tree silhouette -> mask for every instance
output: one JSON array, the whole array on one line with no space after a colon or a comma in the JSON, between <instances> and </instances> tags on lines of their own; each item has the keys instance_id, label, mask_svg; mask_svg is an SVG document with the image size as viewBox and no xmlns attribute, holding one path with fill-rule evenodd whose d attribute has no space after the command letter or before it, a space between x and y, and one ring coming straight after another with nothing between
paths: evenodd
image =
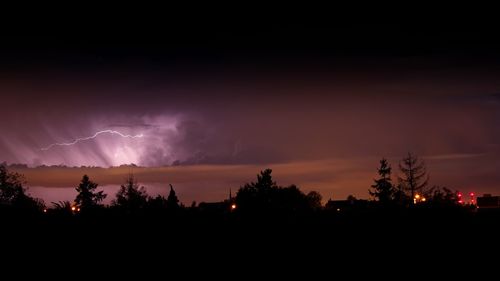
<instances>
[{"instance_id":1,"label":"tree silhouette","mask_svg":"<svg viewBox=\"0 0 500 281\"><path fill-rule=\"evenodd\" d=\"M68 217L72 215L73 214L72 205L70 201L60 201L56 202L51 202L52 204L51 213L53 213L57 215L62 216Z\"/></svg>"},{"instance_id":2,"label":"tree silhouette","mask_svg":"<svg viewBox=\"0 0 500 281\"><path fill-rule=\"evenodd\" d=\"M43 200L41 199L32 197L24 192L20 193L18 197L14 200L12 205L17 208L22 209L25 211L41 211L45 208L45 204Z\"/></svg>"},{"instance_id":3,"label":"tree silhouette","mask_svg":"<svg viewBox=\"0 0 500 281\"><path fill-rule=\"evenodd\" d=\"M426 193L425 191L425 196L427 199L428 204L430 204L434 206L444 207L449 206L454 206L458 205L459 197L458 199L457 192L445 187L436 186L432 186Z\"/></svg>"},{"instance_id":4,"label":"tree silhouette","mask_svg":"<svg viewBox=\"0 0 500 281\"><path fill-rule=\"evenodd\" d=\"M271 201L273 209L278 210L284 214L290 215L296 212L302 212L308 210L310 210L309 199L296 185L291 185L287 187L280 187L272 193Z\"/></svg>"},{"instance_id":5,"label":"tree silhouette","mask_svg":"<svg viewBox=\"0 0 500 281\"><path fill-rule=\"evenodd\" d=\"M272 178L272 169L266 169L260 172L257 176L257 182L252 182L246 184L238 190L236 197L236 201L238 208L243 210L248 209L257 209L261 210L265 209L269 209L272 202L271 193L279 188L278 187Z\"/></svg>"},{"instance_id":6,"label":"tree silhouette","mask_svg":"<svg viewBox=\"0 0 500 281\"><path fill-rule=\"evenodd\" d=\"M376 199L382 204L386 204L392 200L395 192L394 187L391 181L391 167L386 158L382 158L380 161L380 166L378 169L379 178L374 180L375 183L371 186L373 190L369 190L369 194Z\"/></svg>"},{"instance_id":7,"label":"tree silhouette","mask_svg":"<svg viewBox=\"0 0 500 281\"><path fill-rule=\"evenodd\" d=\"M406 157L399 163L399 167L403 177L398 177L401 187L405 190L410 191L410 204L414 203L413 199L414 199L416 194L423 192L428 183L428 176L426 171L425 162L421 161L415 156L408 152L408 156Z\"/></svg>"},{"instance_id":8,"label":"tree silhouette","mask_svg":"<svg viewBox=\"0 0 500 281\"><path fill-rule=\"evenodd\" d=\"M167 204L167 198L166 200L164 196L158 195L156 197L148 199L148 207L152 209L156 209L157 210L166 208Z\"/></svg>"},{"instance_id":9,"label":"tree silhouette","mask_svg":"<svg viewBox=\"0 0 500 281\"><path fill-rule=\"evenodd\" d=\"M69 201L60 201L56 202L51 202L54 210L64 210L70 212L71 212L71 202Z\"/></svg>"},{"instance_id":10,"label":"tree silhouette","mask_svg":"<svg viewBox=\"0 0 500 281\"><path fill-rule=\"evenodd\" d=\"M320 193L316 191L310 191L307 195L307 199L309 207L313 209L320 209L322 206L322 197Z\"/></svg>"},{"instance_id":11,"label":"tree silhouette","mask_svg":"<svg viewBox=\"0 0 500 281\"><path fill-rule=\"evenodd\" d=\"M125 184L121 185L120 190L117 192L116 197L117 198L112 201L112 205L123 208L129 210L137 210L145 207L148 200L148 196L146 190L144 186L139 186L133 174L130 174L126 179Z\"/></svg>"},{"instance_id":12,"label":"tree silhouette","mask_svg":"<svg viewBox=\"0 0 500 281\"><path fill-rule=\"evenodd\" d=\"M395 203L399 204L401 206L405 206L408 201L409 203L409 197L405 192L403 184L401 182L395 187L394 191L393 196Z\"/></svg>"},{"instance_id":13,"label":"tree silhouette","mask_svg":"<svg viewBox=\"0 0 500 281\"><path fill-rule=\"evenodd\" d=\"M101 191L96 192L96 187L97 189L98 184L94 182L89 179L88 175L84 175L80 183L76 189L78 193L75 199L75 202L83 211L90 208L98 206L102 200L103 201L106 198L107 194L105 194Z\"/></svg>"},{"instance_id":14,"label":"tree silhouette","mask_svg":"<svg viewBox=\"0 0 500 281\"><path fill-rule=\"evenodd\" d=\"M266 213L272 212L283 215L292 215L298 212L302 212L321 207L321 195L316 192L311 192L308 196L301 191L297 186L293 185L286 187L279 187L272 178L272 169L267 169L257 174L257 182L248 183L239 189L236 196L236 203L238 210L242 210L243 212Z\"/></svg>"},{"instance_id":15,"label":"tree silhouette","mask_svg":"<svg viewBox=\"0 0 500 281\"><path fill-rule=\"evenodd\" d=\"M26 189L22 186L25 182L23 175L13 172L9 172L5 165L0 165L0 205L15 207L20 209L38 211L43 209L45 205L41 199L33 198L26 193Z\"/></svg>"},{"instance_id":16,"label":"tree silhouette","mask_svg":"<svg viewBox=\"0 0 500 281\"><path fill-rule=\"evenodd\" d=\"M174 190L172 185L170 183L170 189L169 196L168 194L166 205L167 203L167 208L171 209L175 209L179 208L179 201Z\"/></svg>"},{"instance_id":17,"label":"tree silhouette","mask_svg":"<svg viewBox=\"0 0 500 281\"><path fill-rule=\"evenodd\" d=\"M23 176L17 173L9 172L7 168L3 165L0 165L0 204L10 205L20 197L25 191L23 187L24 181L25 183Z\"/></svg>"}]
</instances>

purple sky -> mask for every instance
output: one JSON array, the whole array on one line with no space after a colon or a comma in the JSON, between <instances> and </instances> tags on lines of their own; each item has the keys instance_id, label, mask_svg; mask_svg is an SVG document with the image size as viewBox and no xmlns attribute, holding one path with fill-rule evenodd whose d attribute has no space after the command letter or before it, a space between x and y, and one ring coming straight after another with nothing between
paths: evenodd
<instances>
[{"instance_id":1,"label":"purple sky","mask_svg":"<svg viewBox=\"0 0 500 281\"><path fill-rule=\"evenodd\" d=\"M33 38L11 40L13 45L0 48L0 55L8 62L1 68L0 89L3 105L0 114L0 161L27 164L31 167L42 165L93 166L107 167L133 163L145 167L136 171L139 181L150 188L151 193L165 193L170 182L178 188L182 202L223 199L231 186L233 190L255 177L259 170L271 167L279 184L297 184L306 190L319 190L325 198L343 198L349 194L366 198L380 158L387 157L395 169L399 160L410 151L426 160L432 183L466 191L500 193L499 175L500 70L495 49L479 39L490 34L464 29L457 33L442 31L403 33L386 25L383 33L375 27L332 28L334 36L323 39L329 27L280 27L275 30L248 25L236 36L228 36L236 30L223 30L206 40L203 29L178 46L169 41L147 41L148 35L132 37L131 41L142 40L138 47L119 36L109 42L100 43L101 36L80 45L77 37L48 39L23 52L16 44L33 43ZM123 170L49 169L41 174L35 169L23 170L33 193L49 201L58 199L76 185L84 171L112 193L128 172ZM45 151L40 149L55 143L69 143L79 138L89 137L102 130L113 130L125 135L143 135L139 138L124 138L116 134L105 134L67 146L54 146ZM192 31L188 28L171 36L179 40Z\"/></svg>"}]
</instances>

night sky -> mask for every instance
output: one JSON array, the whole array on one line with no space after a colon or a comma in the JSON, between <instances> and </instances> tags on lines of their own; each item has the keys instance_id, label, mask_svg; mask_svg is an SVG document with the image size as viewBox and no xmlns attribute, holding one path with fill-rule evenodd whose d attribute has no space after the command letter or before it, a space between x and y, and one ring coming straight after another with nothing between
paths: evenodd
<instances>
[{"instance_id":1,"label":"night sky","mask_svg":"<svg viewBox=\"0 0 500 281\"><path fill-rule=\"evenodd\" d=\"M220 200L267 167L273 168L279 184L297 184L305 190L319 190L325 198L344 198L349 194L366 199L381 156L390 159L396 177L398 161L410 151L425 159L432 185L441 185L467 192L499 194L500 190L500 131L500 46L495 26L488 22L403 20L364 23L331 21L326 16L253 17L235 15L223 18L149 18L138 20L74 21L61 28L61 23L19 26L3 34L0 50L0 88L2 108L0 112L0 162L27 164L31 167L51 165L110 167L133 163L143 167L132 170L150 192L166 194L169 182L177 188L181 202ZM71 169L51 168L47 170L23 169L32 194L50 201L70 199L84 171L113 194L131 168L118 169ZM56 143L70 143L105 130L109 131L71 145L55 145L46 150L41 149Z\"/></svg>"}]
</instances>

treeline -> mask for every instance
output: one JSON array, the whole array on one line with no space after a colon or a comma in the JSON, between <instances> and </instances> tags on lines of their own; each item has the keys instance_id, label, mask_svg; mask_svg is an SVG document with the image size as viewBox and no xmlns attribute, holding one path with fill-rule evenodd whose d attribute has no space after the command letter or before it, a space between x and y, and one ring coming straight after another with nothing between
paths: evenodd
<instances>
[{"instance_id":1,"label":"treeline","mask_svg":"<svg viewBox=\"0 0 500 281\"><path fill-rule=\"evenodd\" d=\"M65 211L77 213L93 212L101 210L105 207L101 202L108 196L102 191L97 191L98 184L90 180L89 176L84 175L76 188L77 194L73 202L68 201L52 202L52 206L47 206L43 200L31 197L24 186L26 182L22 174L14 172L10 172L5 165L0 165L0 208L28 212L36 212ZM152 197L147 194L145 187L139 185L134 177L131 173L120 188L110 206L119 209L124 212L133 212L150 207L159 208L176 209L182 207L176 195L172 185L170 185L170 192L167 198L160 195L156 197Z\"/></svg>"},{"instance_id":2,"label":"treeline","mask_svg":"<svg viewBox=\"0 0 500 281\"><path fill-rule=\"evenodd\" d=\"M400 161L398 166L400 173L397 179L397 183L393 183L391 175L393 170L387 159L383 158L380 161L380 165L377 170L379 176L369 190L370 196L382 206L392 206L397 205L407 207L418 205L448 206L456 206L460 204L459 192L448 188L429 184L429 178L425 163L412 153L408 153L408 155Z\"/></svg>"},{"instance_id":3,"label":"treeline","mask_svg":"<svg viewBox=\"0 0 500 281\"><path fill-rule=\"evenodd\" d=\"M137 180L132 173L125 180L109 206L105 206L102 201L109 195L97 190L98 185L85 174L76 188L77 195L72 202L68 201L52 202L49 207L40 199L31 197L26 191L24 177L20 174L8 170L7 166L0 164L0 208L25 212L51 213L88 214L111 209L122 214L150 213L163 211L168 212L180 212L188 209L209 212L232 213L244 216L252 216L276 214L283 216L292 216L317 213L321 211L334 212L362 210L391 209L405 209L417 207L460 207L457 192L444 187L435 186L429 187L429 178L425 163L410 153L398 164L400 172L395 184L392 179L392 167L386 158L381 159L378 169L378 177L368 190L372 200L357 200L354 196L350 196L345 200L330 200L323 206L321 194L315 190L305 194L297 185L280 186L272 179L272 169L262 170L257 176L257 181L244 184L238 190L235 197L230 196L224 201L212 203L201 203L197 206L195 201L188 208L180 203L172 184L167 198L161 195L154 197L148 195L145 187L138 184Z\"/></svg>"}]
</instances>

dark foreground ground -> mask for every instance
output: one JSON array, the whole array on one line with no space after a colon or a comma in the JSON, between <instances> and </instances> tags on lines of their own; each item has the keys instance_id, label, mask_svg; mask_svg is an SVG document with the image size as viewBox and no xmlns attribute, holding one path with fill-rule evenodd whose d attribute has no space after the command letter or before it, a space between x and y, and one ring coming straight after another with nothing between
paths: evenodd
<instances>
[{"instance_id":1,"label":"dark foreground ground","mask_svg":"<svg viewBox=\"0 0 500 281\"><path fill-rule=\"evenodd\" d=\"M197 214L116 215L107 213L96 215L22 215L2 214L1 243L2 269L6 272L20 266L26 270L16 271L16 274L37 273L49 276L66 270L80 276L91 276L96 272L119 275L138 274L146 279L157 274L164 276L175 273L185 277L230 275L240 279L264 272L273 272L281 276L307 273L311 280L316 276L327 276L346 271L352 278L366 274L374 274L382 276L397 276L396 272L412 272L416 274L429 274L430 270L452 274L475 274L496 268L500 246L500 212L444 212L366 213L334 214L323 212L300 217L244 216L229 214Z\"/></svg>"}]
</instances>

